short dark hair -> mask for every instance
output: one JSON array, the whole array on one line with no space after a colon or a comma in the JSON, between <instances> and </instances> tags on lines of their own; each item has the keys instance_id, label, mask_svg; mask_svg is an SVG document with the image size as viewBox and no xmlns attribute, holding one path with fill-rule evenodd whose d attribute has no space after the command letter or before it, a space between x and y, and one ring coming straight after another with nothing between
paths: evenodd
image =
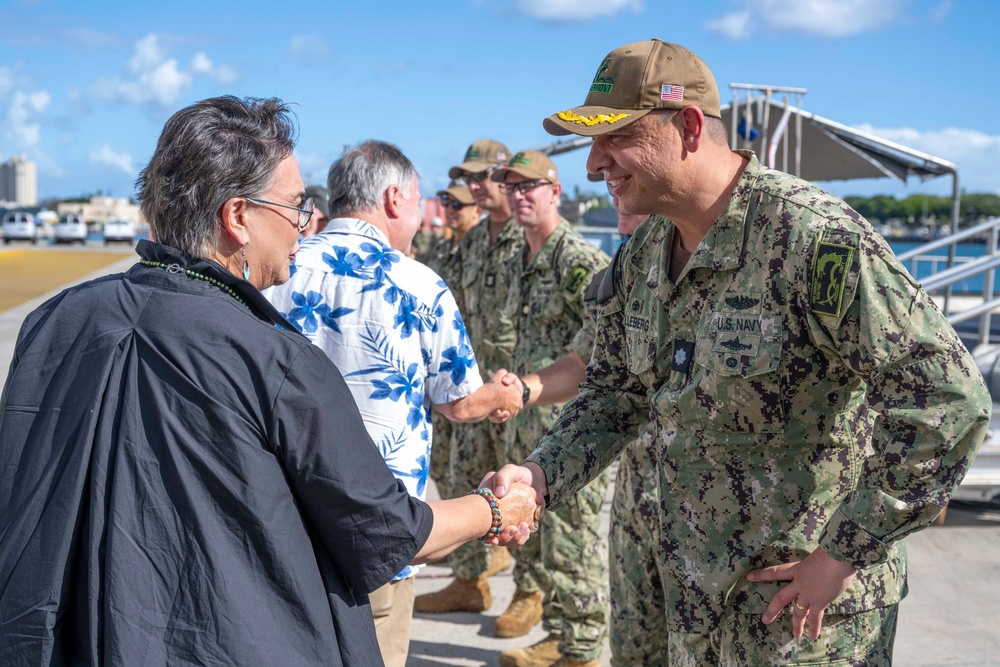
<instances>
[{"instance_id":1,"label":"short dark hair","mask_svg":"<svg viewBox=\"0 0 1000 667\"><path fill-rule=\"evenodd\" d=\"M328 174L329 210L330 218L344 217L361 212L373 210L382 205L385 191L394 184L403 190L417 174L412 163L395 144L374 140L367 140L353 147L346 148L342 155L331 165Z\"/></svg>"},{"instance_id":2,"label":"short dark hair","mask_svg":"<svg viewBox=\"0 0 1000 667\"><path fill-rule=\"evenodd\" d=\"M219 236L218 212L228 199L241 195L262 196L271 186L278 164L293 152L295 141L295 131L288 105L276 98L265 99L224 96L204 100L176 112L165 124L153 156L138 177L136 185L142 213L148 222L155 240L193 255L205 255Z\"/></svg>"}]
</instances>

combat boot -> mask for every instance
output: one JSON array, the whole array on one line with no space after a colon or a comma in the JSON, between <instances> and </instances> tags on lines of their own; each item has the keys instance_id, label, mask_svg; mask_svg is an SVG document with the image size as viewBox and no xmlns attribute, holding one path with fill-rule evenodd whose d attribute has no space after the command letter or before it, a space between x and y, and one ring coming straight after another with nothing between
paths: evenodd
<instances>
[{"instance_id":1,"label":"combat boot","mask_svg":"<svg viewBox=\"0 0 1000 667\"><path fill-rule=\"evenodd\" d=\"M506 547L493 547L491 554L490 566L483 576L490 577L510 568L513 564L513 559Z\"/></svg>"},{"instance_id":2,"label":"combat boot","mask_svg":"<svg viewBox=\"0 0 1000 667\"><path fill-rule=\"evenodd\" d=\"M562 658L558 649L559 637L554 634L549 634L546 638L526 648L508 649L501 652L500 657L500 667L549 667Z\"/></svg>"},{"instance_id":3,"label":"combat boot","mask_svg":"<svg viewBox=\"0 0 1000 667\"><path fill-rule=\"evenodd\" d=\"M529 593L518 589L515 593L511 603L507 610L497 618L494 629L495 637L510 638L522 636L528 633L534 626L540 622L542 615L542 592Z\"/></svg>"},{"instance_id":4,"label":"combat boot","mask_svg":"<svg viewBox=\"0 0 1000 667\"><path fill-rule=\"evenodd\" d=\"M551 664L551 667L600 667L600 660L596 658L588 661L582 661L566 656L561 656L558 660Z\"/></svg>"},{"instance_id":5,"label":"combat boot","mask_svg":"<svg viewBox=\"0 0 1000 667\"><path fill-rule=\"evenodd\" d=\"M491 591L484 575L473 579L456 578L442 590L417 596L414 601L414 611L423 613L482 612L488 609L492 604Z\"/></svg>"}]
</instances>

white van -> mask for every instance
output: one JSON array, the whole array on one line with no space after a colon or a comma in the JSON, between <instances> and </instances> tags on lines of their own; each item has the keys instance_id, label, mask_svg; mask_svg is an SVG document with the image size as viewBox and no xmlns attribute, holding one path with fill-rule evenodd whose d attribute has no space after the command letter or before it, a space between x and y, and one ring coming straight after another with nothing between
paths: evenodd
<instances>
[{"instance_id":1,"label":"white van","mask_svg":"<svg viewBox=\"0 0 1000 667\"><path fill-rule=\"evenodd\" d=\"M5 244L9 244L13 240L30 240L33 244L37 242L37 233L35 217L33 214L22 212L9 212L4 215L2 224L2 228Z\"/></svg>"},{"instance_id":2,"label":"white van","mask_svg":"<svg viewBox=\"0 0 1000 667\"><path fill-rule=\"evenodd\" d=\"M136 234L136 229L134 224L131 220L119 218L112 218L107 220L104 224L103 232L105 245L115 242L133 243Z\"/></svg>"},{"instance_id":3,"label":"white van","mask_svg":"<svg viewBox=\"0 0 1000 667\"><path fill-rule=\"evenodd\" d=\"M84 220L83 216L74 214L65 214L60 217L58 222L55 227L54 238L54 243L77 243L84 244L87 237L87 226Z\"/></svg>"}]
</instances>

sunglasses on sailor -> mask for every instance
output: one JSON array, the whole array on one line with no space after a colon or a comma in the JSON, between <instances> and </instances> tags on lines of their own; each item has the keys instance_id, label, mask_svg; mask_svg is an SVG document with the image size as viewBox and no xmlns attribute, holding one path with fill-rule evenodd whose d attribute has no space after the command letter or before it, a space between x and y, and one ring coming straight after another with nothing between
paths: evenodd
<instances>
[{"instance_id":1,"label":"sunglasses on sailor","mask_svg":"<svg viewBox=\"0 0 1000 667\"><path fill-rule=\"evenodd\" d=\"M473 173L466 173L463 177L466 183L473 182L481 183L487 179L497 168L495 165L485 170Z\"/></svg>"},{"instance_id":2,"label":"sunglasses on sailor","mask_svg":"<svg viewBox=\"0 0 1000 667\"><path fill-rule=\"evenodd\" d=\"M506 194L513 194L516 189L520 194L525 195L543 185L551 185L550 181L543 179L537 179L539 180L528 181L524 181L513 183L501 183L501 190Z\"/></svg>"},{"instance_id":3,"label":"sunglasses on sailor","mask_svg":"<svg viewBox=\"0 0 1000 667\"><path fill-rule=\"evenodd\" d=\"M299 232L303 231L306 227L315 209L315 203L312 197L306 198L298 207L281 204L247 196L247 201L261 205L269 205L298 211L298 215L296 227Z\"/></svg>"},{"instance_id":4,"label":"sunglasses on sailor","mask_svg":"<svg viewBox=\"0 0 1000 667\"><path fill-rule=\"evenodd\" d=\"M443 207L457 211L469 206L474 206L476 203L468 203L470 204L463 203L458 200L441 194L440 200Z\"/></svg>"}]
</instances>

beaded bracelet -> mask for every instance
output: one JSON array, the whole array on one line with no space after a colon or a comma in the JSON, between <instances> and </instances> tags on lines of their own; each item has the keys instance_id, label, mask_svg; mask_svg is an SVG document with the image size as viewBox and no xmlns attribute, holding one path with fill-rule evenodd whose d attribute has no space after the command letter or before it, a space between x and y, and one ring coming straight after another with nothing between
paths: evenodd
<instances>
[{"instance_id":1,"label":"beaded bracelet","mask_svg":"<svg viewBox=\"0 0 1000 667\"><path fill-rule=\"evenodd\" d=\"M489 503L492 513L492 525L485 535L479 539L484 542L493 537L499 537L502 530L502 518L497 499L489 489L483 488L479 488L470 492L466 495L480 495Z\"/></svg>"}]
</instances>

